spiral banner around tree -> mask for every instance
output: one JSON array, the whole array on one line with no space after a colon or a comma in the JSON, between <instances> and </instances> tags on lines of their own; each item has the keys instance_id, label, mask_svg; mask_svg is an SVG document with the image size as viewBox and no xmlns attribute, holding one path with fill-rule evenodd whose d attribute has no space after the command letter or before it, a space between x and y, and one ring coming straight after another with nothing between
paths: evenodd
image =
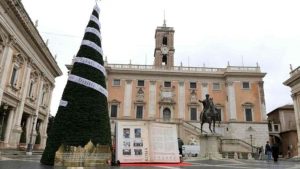
<instances>
[{"instance_id":1,"label":"spiral banner around tree","mask_svg":"<svg viewBox=\"0 0 300 169\"><path fill-rule=\"evenodd\" d=\"M76 56L72 70L69 75L68 81L64 90L54 122L53 126L50 132L47 140L46 147L41 159L41 163L48 165L54 165L55 153L60 149L64 147L75 147L89 145L92 143L96 148L96 145L102 145L111 146L111 135L110 124L107 105L107 94L105 78L106 74L104 66L100 27L99 17L100 9L96 3L87 26L85 32L80 48Z\"/></svg>"}]
</instances>

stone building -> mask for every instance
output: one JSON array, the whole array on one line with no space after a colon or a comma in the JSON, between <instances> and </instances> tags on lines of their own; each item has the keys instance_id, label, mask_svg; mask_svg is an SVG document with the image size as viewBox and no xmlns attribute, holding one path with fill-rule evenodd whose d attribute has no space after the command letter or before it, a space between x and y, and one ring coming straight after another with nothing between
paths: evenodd
<instances>
[{"instance_id":1,"label":"stone building","mask_svg":"<svg viewBox=\"0 0 300 169\"><path fill-rule=\"evenodd\" d=\"M174 29L165 25L156 28L155 35L154 64L150 65L118 64L111 64L106 61L105 66L108 74L107 81L109 109L112 125L112 130L115 121L120 120L134 120L157 121L177 124L179 137L183 139L186 144L194 139L198 139L199 132L199 116L203 108L198 99L203 100L208 93L213 99L216 106L221 114L222 125L217 128L217 132L223 135L223 138L240 140L250 144L259 146L264 145L268 137L268 133L263 83L263 78L266 74L261 71L258 65L253 67L235 66L228 66L224 68L175 66L174 61L175 46L174 45Z\"/></svg>"},{"instance_id":2,"label":"stone building","mask_svg":"<svg viewBox=\"0 0 300 169\"><path fill-rule=\"evenodd\" d=\"M39 148L44 148L47 136L46 132L50 110L51 97L55 81L55 77L62 75L62 73L56 62L30 18L26 12L22 4L19 0L1 0L0 3L0 101L1 105L0 110L0 148L17 148L21 145L26 146L30 140L32 144L39 144Z\"/></svg>"},{"instance_id":3,"label":"stone building","mask_svg":"<svg viewBox=\"0 0 300 169\"><path fill-rule=\"evenodd\" d=\"M291 89L291 96L293 100L294 109L296 122L297 135L298 139L297 147L298 151L298 155L296 156L300 157L300 120L300 66L295 69L292 69L292 66L291 69L290 76L283 84L290 87Z\"/></svg>"},{"instance_id":4,"label":"stone building","mask_svg":"<svg viewBox=\"0 0 300 169\"><path fill-rule=\"evenodd\" d=\"M275 142L279 143L280 147L280 154L284 157L290 157L297 156L298 154L297 143L298 143L297 134L296 123L294 109L293 105L285 105L280 107L279 107L272 111L268 113L269 130L270 140L271 145Z\"/></svg>"}]
</instances>

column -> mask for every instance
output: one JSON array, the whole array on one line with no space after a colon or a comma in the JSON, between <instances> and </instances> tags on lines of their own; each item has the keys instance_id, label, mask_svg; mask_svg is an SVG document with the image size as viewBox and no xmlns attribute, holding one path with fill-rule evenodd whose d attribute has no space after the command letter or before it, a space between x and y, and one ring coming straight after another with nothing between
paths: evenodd
<instances>
[{"instance_id":1,"label":"column","mask_svg":"<svg viewBox=\"0 0 300 169\"><path fill-rule=\"evenodd\" d=\"M40 148L40 149L44 149L46 145L47 135L47 130L48 122L50 114L50 108L52 97L53 92L53 88L52 86L49 92L49 100L47 110L47 115L45 119L42 123L40 130L41 139Z\"/></svg>"},{"instance_id":2,"label":"column","mask_svg":"<svg viewBox=\"0 0 300 169\"><path fill-rule=\"evenodd\" d=\"M266 121L266 109L265 102L264 87L264 81L260 81L258 82L259 86L259 93L260 105L261 119L262 121Z\"/></svg>"},{"instance_id":3,"label":"column","mask_svg":"<svg viewBox=\"0 0 300 169\"><path fill-rule=\"evenodd\" d=\"M31 67L30 63L25 63L24 66L26 67L25 72L24 78L22 80L22 87L21 100L16 109L15 112L13 127L13 133L9 139L11 140L9 142L15 147L19 144L20 136L22 131L21 127L21 123L24 107L25 102L28 91L28 87L30 79Z\"/></svg>"},{"instance_id":4,"label":"column","mask_svg":"<svg viewBox=\"0 0 300 169\"><path fill-rule=\"evenodd\" d=\"M228 81L227 83L226 81L227 92L228 102L227 104L229 116L229 120L237 120L236 110L236 106L235 93L234 82Z\"/></svg>"},{"instance_id":5,"label":"column","mask_svg":"<svg viewBox=\"0 0 300 169\"><path fill-rule=\"evenodd\" d=\"M34 146L36 135L37 135L36 130L36 126L38 118L39 110L42 103L43 92L44 82L45 81L44 78L44 74L42 73L39 79L39 88L37 94L38 92L37 98L37 102L35 110L35 114L33 114L37 117L35 118L34 119L32 114L31 119L34 120L34 123L32 120L31 127L33 127L33 134L32 143Z\"/></svg>"},{"instance_id":6,"label":"column","mask_svg":"<svg viewBox=\"0 0 300 169\"><path fill-rule=\"evenodd\" d=\"M9 140L11 132L13 128L13 122L15 111L14 107L13 109L12 107L9 111L8 120L7 119L7 124L5 132L5 137L4 142L5 144L9 144ZM9 148L9 145L8 146Z\"/></svg>"},{"instance_id":7,"label":"column","mask_svg":"<svg viewBox=\"0 0 300 169\"><path fill-rule=\"evenodd\" d=\"M156 81L150 81L149 92L149 102L148 109L149 107L148 113L148 117L151 118L155 118L156 116Z\"/></svg>"},{"instance_id":8,"label":"column","mask_svg":"<svg viewBox=\"0 0 300 169\"><path fill-rule=\"evenodd\" d=\"M208 91L208 83L202 83L201 92L201 97L203 101L206 97L204 96L207 94L209 94Z\"/></svg>"},{"instance_id":9,"label":"column","mask_svg":"<svg viewBox=\"0 0 300 169\"><path fill-rule=\"evenodd\" d=\"M16 120L15 125L18 127L20 127L20 125L23 113L24 107L24 106L26 99L27 96L29 83L30 79L31 67L30 63L26 63L28 64L23 65L27 68L23 71L25 71L25 75L22 80L22 84L23 84L22 86L23 90L22 88L21 100L19 106L17 107L16 114Z\"/></svg>"},{"instance_id":10,"label":"column","mask_svg":"<svg viewBox=\"0 0 300 169\"><path fill-rule=\"evenodd\" d=\"M132 80L126 80L125 83L125 87L124 102L124 115L122 116L126 117L130 117L131 115L131 111L132 95Z\"/></svg>"},{"instance_id":11,"label":"column","mask_svg":"<svg viewBox=\"0 0 300 169\"><path fill-rule=\"evenodd\" d=\"M0 81L0 103L1 103L3 95L4 90L6 87L6 81L8 77L9 75L10 77L10 75L9 71L12 65L11 64L12 60L13 52L12 48L10 46L6 46L4 49L3 54L3 64L1 65L0 78L1 76Z\"/></svg>"},{"instance_id":12,"label":"column","mask_svg":"<svg viewBox=\"0 0 300 169\"><path fill-rule=\"evenodd\" d=\"M184 81L180 81L179 83L178 92L178 101L179 117L180 119L184 119L185 115L184 117L185 113L185 103L186 105L185 100L186 102L185 93L185 85Z\"/></svg>"},{"instance_id":13,"label":"column","mask_svg":"<svg viewBox=\"0 0 300 169\"><path fill-rule=\"evenodd\" d=\"M298 146L297 144L298 152L298 157L300 157L300 111L299 113L300 109L300 93L298 94L292 94L292 97L294 105L294 110L296 122L297 133L298 139Z\"/></svg>"}]
</instances>

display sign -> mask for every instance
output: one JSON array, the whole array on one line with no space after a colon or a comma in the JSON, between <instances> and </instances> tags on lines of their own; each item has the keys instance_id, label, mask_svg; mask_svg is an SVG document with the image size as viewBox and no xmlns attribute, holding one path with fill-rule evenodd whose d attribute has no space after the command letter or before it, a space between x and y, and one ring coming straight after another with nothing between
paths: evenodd
<instances>
[{"instance_id":1,"label":"display sign","mask_svg":"<svg viewBox=\"0 0 300 169\"><path fill-rule=\"evenodd\" d=\"M177 134L176 125L171 124L155 123L144 121L139 122L129 121L118 121L116 125L116 159L123 163L148 163L153 162L172 163L176 163L180 162L179 157L179 153L177 139Z\"/></svg>"}]
</instances>

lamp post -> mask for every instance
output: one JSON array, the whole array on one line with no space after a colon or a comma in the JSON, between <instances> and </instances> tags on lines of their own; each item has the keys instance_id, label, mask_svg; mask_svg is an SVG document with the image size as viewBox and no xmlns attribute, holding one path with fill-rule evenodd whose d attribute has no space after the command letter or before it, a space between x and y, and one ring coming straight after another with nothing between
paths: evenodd
<instances>
[{"instance_id":1,"label":"lamp post","mask_svg":"<svg viewBox=\"0 0 300 169\"><path fill-rule=\"evenodd\" d=\"M32 128L31 129L30 138L27 148L26 154L28 155L32 155L33 146L32 141L34 126L36 117L38 116L34 114L35 115L31 115L33 116Z\"/></svg>"},{"instance_id":2,"label":"lamp post","mask_svg":"<svg viewBox=\"0 0 300 169\"><path fill-rule=\"evenodd\" d=\"M1 123L0 138L1 141L2 139L3 131L3 127L6 114L7 108L8 110L8 105L7 104L3 104L3 111Z\"/></svg>"},{"instance_id":3,"label":"lamp post","mask_svg":"<svg viewBox=\"0 0 300 169\"><path fill-rule=\"evenodd\" d=\"M250 137L251 149L252 154L253 152L252 139L252 134L250 134Z\"/></svg>"}]
</instances>

